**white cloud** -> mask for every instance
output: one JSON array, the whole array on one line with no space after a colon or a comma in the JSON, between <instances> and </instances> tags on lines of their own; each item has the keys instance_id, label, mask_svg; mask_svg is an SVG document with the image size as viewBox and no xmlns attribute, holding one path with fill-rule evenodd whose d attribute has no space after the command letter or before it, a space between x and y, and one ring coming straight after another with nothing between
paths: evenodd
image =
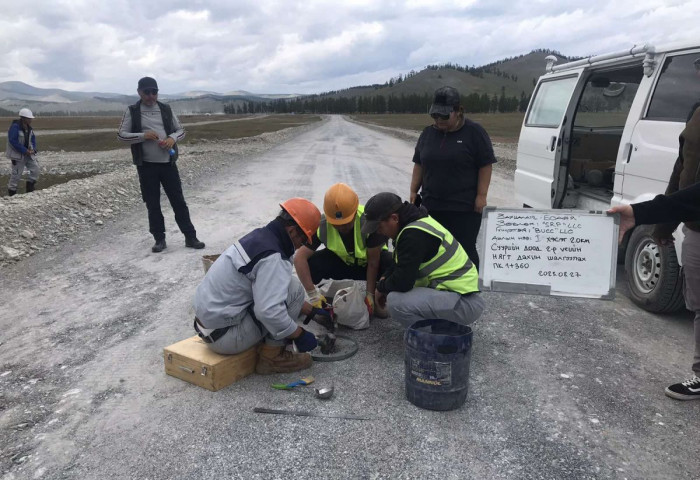
<instances>
[{"instance_id":1,"label":"white cloud","mask_svg":"<svg viewBox=\"0 0 700 480\"><path fill-rule=\"evenodd\" d=\"M552 48L568 55L597 54L647 42L656 44L700 38L700 2L667 0L571 1L517 1L493 0L488 3L466 0L435 1L311 0L300 2L259 0L255 1L154 0L144 3L134 0L116 0L105 2L39 0L29 8L20 2L5 2L0 24L0 81L19 80L36 86L108 92L133 93L137 79L144 75L155 75L165 93L198 89L224 92L239 89L262 93L312 93L371 83L381 83L396 75L423 68L426 64L447 62L476 65L527 52L534 48Z\"/></svg>"}]
</instances>

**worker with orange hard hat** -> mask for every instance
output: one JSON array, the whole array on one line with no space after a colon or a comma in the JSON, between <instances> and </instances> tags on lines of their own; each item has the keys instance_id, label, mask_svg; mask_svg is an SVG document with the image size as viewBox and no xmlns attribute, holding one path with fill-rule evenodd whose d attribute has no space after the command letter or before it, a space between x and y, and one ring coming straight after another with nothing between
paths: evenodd
<instances>
[{"instance_id":1,"label":"worker with orange hard hat","mask_svg":"<svg viewBox=\"0 0 700 480\"><path fill-rule=\"evenodd\" d=\"M377 233L370 235L362 235L361 228L365 221L364 206L359 204L359 197L352 188L343 183L336 183L329 188L324 197L324 214L313 242L300 248L293 259L298 277L306 290L310 304L319 308L326 301L316 286L322 279L342 279L367 280L367 294L365 300L370 316L387 317L384 308L376 308L374 300L377 279L392 265L392 257L386 248L387 238ZM325 249L318 250L321 244L325 245Z\"/></svg>"},{"instance_id":2,"label":"worker with orange hard hat","mask_svg":"<svg viewBox=\"0 0 700 480\"><path fill-rule=\"evenodd\" d=\"M312 358L308 352L318 345L314 335L297 325L296 320L301 314L308 315L315 310L305 299L303 286L292 274L292 255L304 244L310 243L320 224L321 214L311 202L302 198L292 198L282 203L278 216L264 227L253 230L232 245L213 263L196 291L194 300L195 320L194 327L197 333L212 350L221 354L238 354L258 344L256 372L262 374L295 372L312 366ZM285 347L293 341L299 354L291 351Z\"/></svg>"}]
</instances>

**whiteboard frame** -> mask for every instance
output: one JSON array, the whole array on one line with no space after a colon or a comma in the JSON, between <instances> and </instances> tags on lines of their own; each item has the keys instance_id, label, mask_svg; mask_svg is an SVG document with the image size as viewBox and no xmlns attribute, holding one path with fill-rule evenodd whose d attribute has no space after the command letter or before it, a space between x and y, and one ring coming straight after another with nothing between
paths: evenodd
<instances>
[{"instance_id":1,"label":"whiteboard frame","mask_svg":"<svg viewBox=\"0 0 700 480\"><path fill-rule=\"evenodd\" d=\"M613 222L612 229L613 240L610 245L612 249L608 291L600 295L578 294L573 292L557 291L552 292L551 285L533 284L492 280L489 285L484 285L482 272L480 268L478 281L479 291L485 291L522 294L549 295L586 298L597 298L605 300L614 300L616 289L616 278L620 214L609 214L605 211L565 209L544 209L514 208L487 206L482 210L482 219L479 234L479 243L481 247L479 254L483 265L487 259L486 244L486 236L489 215L493 213L502 212L517 214L538 214L590 216L605 217L611 218Z\"/></svg>"}]
</instances>

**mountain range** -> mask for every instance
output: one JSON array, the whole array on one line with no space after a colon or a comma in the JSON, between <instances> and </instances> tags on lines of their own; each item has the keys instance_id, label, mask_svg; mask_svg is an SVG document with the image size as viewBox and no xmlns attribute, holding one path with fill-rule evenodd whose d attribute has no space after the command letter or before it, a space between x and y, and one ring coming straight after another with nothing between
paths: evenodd
<instances>
[{"instance_id":1,"label":"mountain range","mask_svg":"<svg viewBox=\"0 0 700 480\"><path fill-rule=\"evenodd\" d=\"M354 87L342 90L319 93L318 96L347 97L357 97L377 95L402 95L431 93L439 86L451 84L463 94L478 93L513 96L529 95L533 89L537 78L544 73L546 55L556 54L560 62L572 60L554 51L542 49L477 67L460 66L452 64L432 65L418 72L412 71L381 84ZM88 113L121 114L126 106L137 101L138 96L100 92L80 92L49 88L38 88L19 81L0 82L0 113L14 115L21 107L28 107L38 114L83 114ZM196 113L223 113L225 104L242 104L246 102L267 102L274 100L301 97L296 94L258 94L238 90L222 93L207 91L193 91L171 94L161 94L160 98L168 102L179 114Z\"/></svg>"}]
</instances>

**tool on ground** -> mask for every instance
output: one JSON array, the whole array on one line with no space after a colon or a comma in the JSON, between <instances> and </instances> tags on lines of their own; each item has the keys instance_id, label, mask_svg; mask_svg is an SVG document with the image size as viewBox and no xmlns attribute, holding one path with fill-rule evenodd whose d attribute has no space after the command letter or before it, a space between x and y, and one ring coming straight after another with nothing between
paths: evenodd
<instances>
[{"instance_id":1,"label":"tool on ground","mask_svg":"<svg viewBox=\"0 0 700 480\"><path fill-rule=\"evenodd\" d=\"M252 410L256 413L273 414L283 415L300 416L310 417L331 418L354 420L372 420L372 418L348 414L337 414L339 415L317 413L315 412L291 410L280 410L257 407Z\"/></svg>"},{"instance_id":2,"label":"tool on ground","mask_svg":"<svg viewBox=\"0 0 700 480\"><path fill-rule=\"evenodd\" d=\"M314 307L309 315L308 314L303 323L306 326L311 320L315 318L317 322L328 330L328 333L317 337L318 342L322 354L328 355L334 352L337 338L334 332L337 328L337 317L334 312L334 309L332 305L324 302L321 309Z\"/></svg>"},{"instance_id":3,"label":"tool on ground","mask_svg":"<svg viewBox=\"0 0 700 480\"><path fill-rule=\"evenodd\" d=\"M318 344L320 348L322 354L327 355L335 351L335 347L337 339L337 336L333 333L328 333L318 338Z\"/></svg>"},{"instance_id":4,"label":"tool on ground","mask_svg":"<svg viewBox=\"0 0 700 480\"><path fill-rule=\"evenodd\" d=\"M315 393L315 397L321 399L329 399L333 396L334 392L334 384L333 384L329 387L325 387L319 388L317 387L314 389Z\"/></svg>"},{"instance_id":5,"label":"tool on ground","mask_svg":"<svg viewBox=\"0 0 700 480\"><path fill-rule=\"evenodd\" d=\"M309 376L288 384L272 384L271 387L275 389L282 390L290 390L298 386L305 386L310 384L314 382L314 377Z\"/></svg>"}]
</instances>

